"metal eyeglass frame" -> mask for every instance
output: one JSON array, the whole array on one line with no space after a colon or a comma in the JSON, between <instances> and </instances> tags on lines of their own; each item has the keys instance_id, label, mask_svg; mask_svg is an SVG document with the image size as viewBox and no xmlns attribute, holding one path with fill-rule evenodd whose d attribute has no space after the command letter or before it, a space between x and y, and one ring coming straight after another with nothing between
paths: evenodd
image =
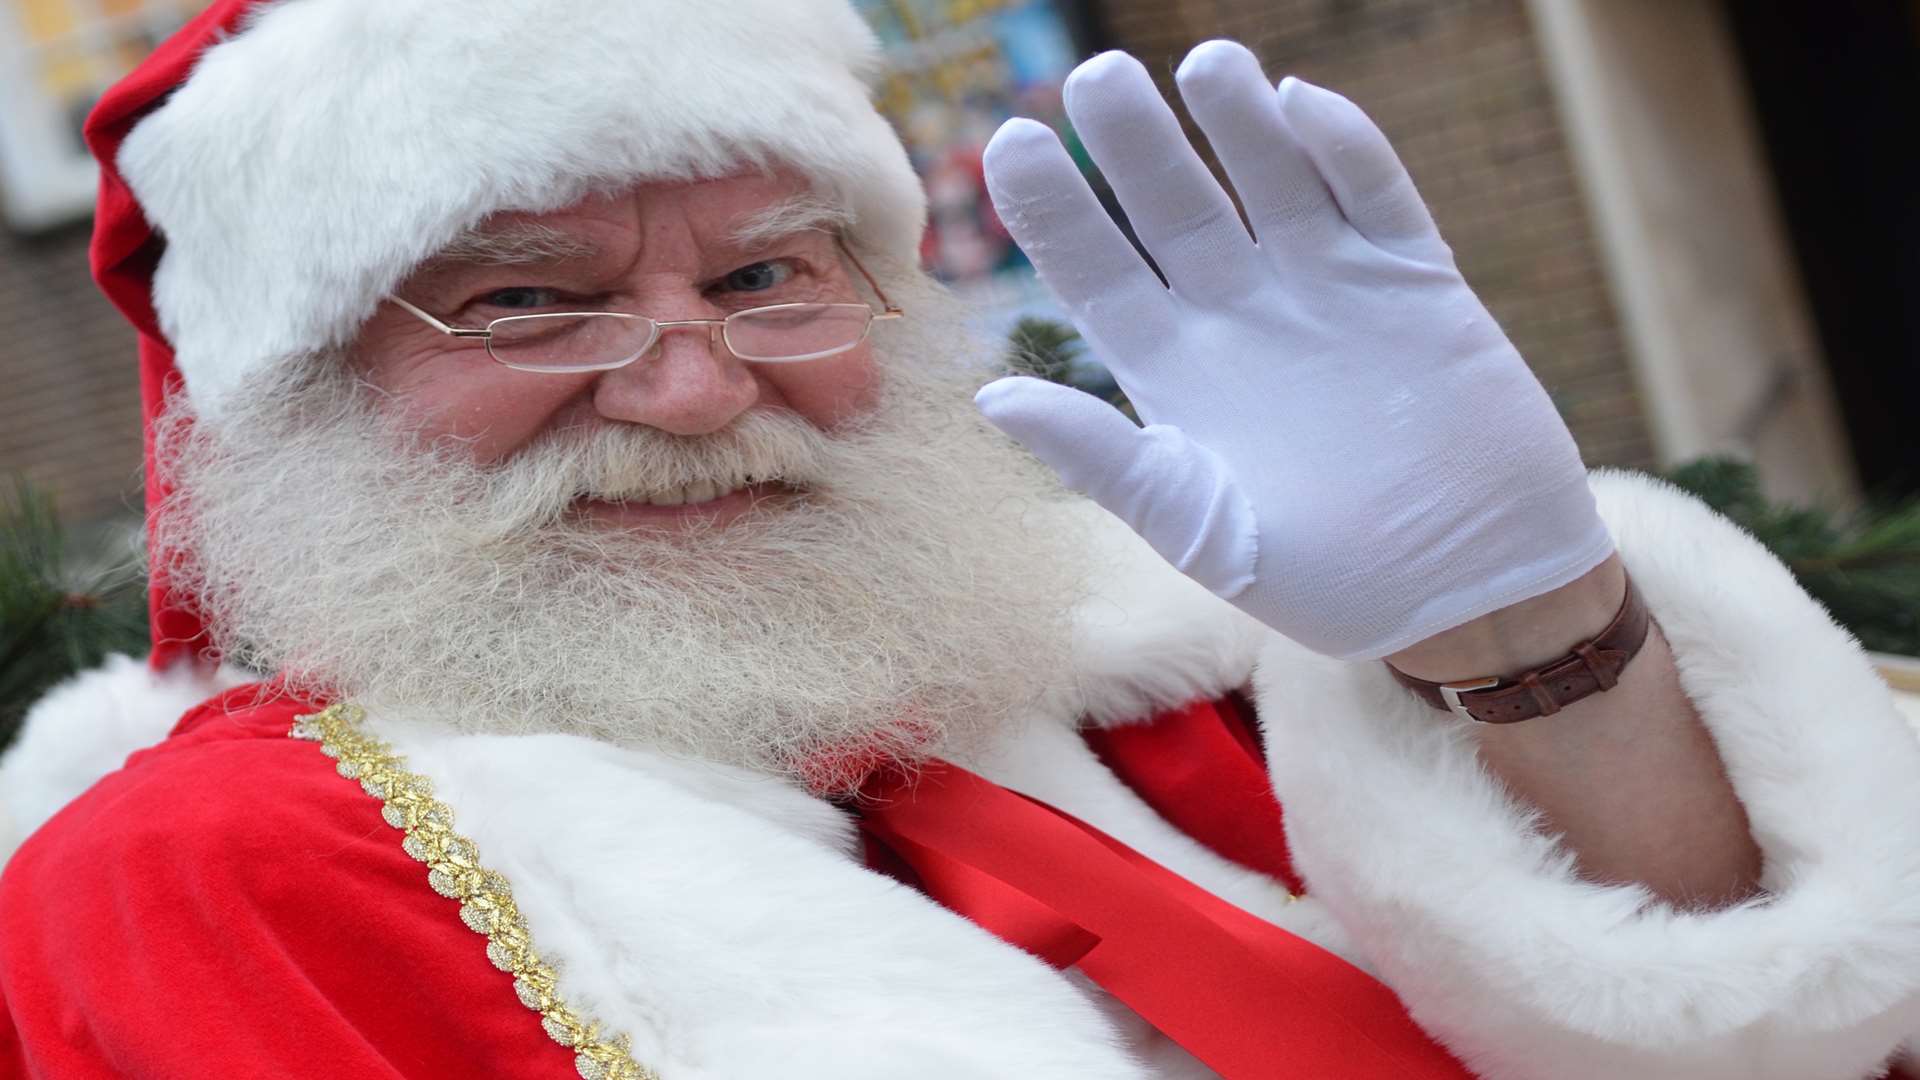
<instances>
[{"instance_id":1,"label":"metal eyeglass frame","mask_svg":"<svg viewBox=\"0 0 1920 1080\"><path fill-rule=\"evenodd\" d=\"M386 298L450 338L483 341L492 360L513 370L541 373L564 374L614 370L638 361L654 349L669 329L695 326L718 327L721 340L735 357L753 363L786 363L803 362L837 355L860 345L870 335L873 322L904 317L904 311L892 303L876 280L841 239L836 237L836 244L884 307L876 313L868 303L805 302L768 305L731 313L724 318L661 321L631 312L555 312L510 316L490 320L484 328L460 328L448 323L393 293ZM492 338L499 324L584 316L617 318L649 322L655 328L643 346L623 360L596 364L527 366L504 360L493 351ZM739 355L727 335L728 324L736 317L806 307L862 308L870 316L858 339L833 349L797 357L764 358Z\"/></svg>"}]
</instances>

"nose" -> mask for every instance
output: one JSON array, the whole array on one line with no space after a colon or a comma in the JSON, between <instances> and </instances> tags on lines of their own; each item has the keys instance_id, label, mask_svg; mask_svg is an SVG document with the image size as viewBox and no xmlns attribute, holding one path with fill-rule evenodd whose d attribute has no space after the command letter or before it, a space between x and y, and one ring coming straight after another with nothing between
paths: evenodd
<instances>
[{"instance_id":1,"label":"nose","mask_svg":"<svg viewBox=\"0 0 1920 1080\"><path fill-rule=\"evenodd\" d=\"M748 364L730 354L718 325L665 326L651 351L633 363L601 375L593 394L594 408L606 419L642 424L678 435L704 435L720 430L760 400L763 386Z\"/></svg>"}]
</instances>

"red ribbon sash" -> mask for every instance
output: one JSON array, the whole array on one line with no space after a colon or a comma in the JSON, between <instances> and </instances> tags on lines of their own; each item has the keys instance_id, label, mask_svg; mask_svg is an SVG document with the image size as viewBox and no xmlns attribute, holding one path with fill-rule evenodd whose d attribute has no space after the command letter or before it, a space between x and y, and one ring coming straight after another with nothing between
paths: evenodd
<instances>
[{"instance_id":1,"label":"red ribbon sash","mask_svg":"<svg viewBox=\"0 0 1920 1080\"><path fill-rule=\"evenodd\" d=\"M1462 1080L1470 1074L1413 1022L1390 989L1328 951L1220 900L1087 823L946 762L934 762L913 779L883 778L868 787L862 825L871 843L912 875L931 898L1060 969L1073 965L1227 1080L1297 1077L1318 1080ZM1270 862L1273 850L1250 841L1251 861ZM1277 837L1277 816L1261 823Z\"/></svg>"}]
</instances>

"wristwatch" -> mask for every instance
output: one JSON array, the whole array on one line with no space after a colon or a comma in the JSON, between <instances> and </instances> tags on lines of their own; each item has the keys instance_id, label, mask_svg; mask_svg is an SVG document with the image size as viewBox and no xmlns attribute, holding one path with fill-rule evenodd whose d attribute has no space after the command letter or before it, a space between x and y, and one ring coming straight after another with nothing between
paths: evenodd
<instances>
[{"instance_id":1,"label":"wristwatch","mask_svg":"<svg viewBox=\"0 0 1920 1080\"><path fill-rule=\"evenodd\" d=\"M1417 678L1388 665L1395 679L1429 704L1465 720L1489 724L1508 724L1551 715L1582 698L1613 688L1626 664L1641 650L1652 622L1643 600L1629 576L1620 609L1607 627L1594 637L1575 646L1568 655L1545 665L1515 676L1492 675L1437 683Z\"/></svg>"}]
</instances>

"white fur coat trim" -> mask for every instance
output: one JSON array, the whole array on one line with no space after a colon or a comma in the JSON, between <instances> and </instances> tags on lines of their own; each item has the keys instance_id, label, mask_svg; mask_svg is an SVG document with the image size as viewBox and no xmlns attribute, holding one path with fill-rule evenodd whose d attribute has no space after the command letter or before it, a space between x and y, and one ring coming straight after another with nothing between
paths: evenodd
<instances>
[{"instance_id":1,"label":"white fur coat trim","mask_svg":"<svg viewBox=\"0 0 1920 1080\"><path fill-rule=\"evenodd\" d=\"M793 167L854 216L855 239L904 261L913 259L924 220L924 195L897 135L870 104L865 79L877 69L877 42L847 0L649 0L643 3L536 3L525 0L271 0L232 38L208 49L185 84L129 134L116 163L166 245L153 286L158 317L200 413L211 416L242 376L270 362L347 342L385 294L420 262L491 212L561 208L594 190L646 180L712 177L759 164Z\"/></svg>"},{"instance_id":2,"label":"white fur coat trim","mask_svg":"<svg viewBox=\"0 0 1920 1080\"><path fill-rule=\"evenodd\" d=\"M859 864L850 820L802 791L760 776L636 751L615 750L575 736L448 736L434 726L373 709L368 720L407 755L410 767L428 774L488 866L507 875L537 947L561 965L561 991L573 1005L634 1040L634 1057L665 1075L693 1079L779 1075L804 1080L863 1080L912 1076L958 1080L989 1076L1129 1078L1146 1076L1088 998L1044 964Z\"/></svg>"},{"instance_id":3,"label":"white fur coat trim","mask_svg":"<svg viewBox=\"0 0 1920 1080\"><path fill-rule=\"evenodd\" d=\"M1654 902L1641 890L1582 882L1565 854L1482 768L1463 732L1401 690L1379 666L1322 660L1276 639L1262 656L1256 682L1295 858L1310 886L1426 1027L1439 1033L1489 1080L1635 1077L1639 1080L1853 1080L1873 1073L1920 1011L1920 747L1861 652L1758 543L1693 500L1647 477L1598 475L1593 486L1625 562L1672 645L1683 684L1709 727L1764 853L1767 899L1721 913L1684 913Z\"/></svg>"},{"instance_id":4,"label":"white fur coat trim","mask_svg":"<svg viewBox=\"0 0 1920 1080\"><path fill-rule=\"evenodd\" d=\"M488 867L507 876L539 950L560 965L562 995L612 1030L632 1035L636 1058L668 1076L700 1079L774 1075L803 1080L974 1080L978 1078L1200 1080L1216 1075L1076 972L1059 973L923 896L863 868L852 819L790 785L756 774L563 735L479 736L450 734L443 722L375 706L366 722L407 756L408 768L427 774ZM1345 941L1323 905L1311 898L1288 904L1282 887L1216 857L1157 817L1102 766L1074 731L1038 716L1011 735L1002 755L1020 774L994 777L1082 817L1214 892L1336 952Z\"/></svg>"},{"instance_id":5,"label":"white fur coat trim","mask_svg":"<svg viewBox=\"0 0 1920 1080\"><path fill-rule=\"evenodd\" d=\"M155 674L144 661L113 654L99 667L79 674L54 687L28 711L16 742L0 758L0 866L19 842L100 778L118 768L131 753L160 741L189 707L255 677L234 667L207 673L186 663Z\"/></svg>"},{"instance_id":6,"label":"white fur coat trim","mask_svg":"<svg viewBox=\"0 0 1920 1080\"><path fill-rule=\"evenodd\" d=\"M1144 721L1157 711L1247 686L1259 651L1273 632L1175 569L1120 520L1088 500L1075 497L1059 509L1082 527L1090 591L1075 609L1073 669L1066 685L1038 711L1068 727L1087 720L1104 726Z\"/></svg>"}]
</instances>

